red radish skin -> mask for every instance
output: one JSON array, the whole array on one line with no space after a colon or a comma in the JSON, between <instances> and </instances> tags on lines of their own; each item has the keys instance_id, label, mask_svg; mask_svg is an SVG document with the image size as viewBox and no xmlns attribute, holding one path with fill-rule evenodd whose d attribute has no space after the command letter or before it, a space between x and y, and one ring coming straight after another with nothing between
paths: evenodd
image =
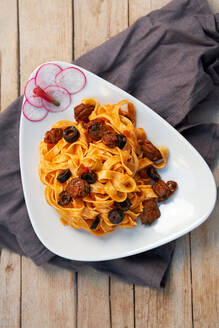
<instances>
[{"instance_id":1,"label":"red radish skin","mask_svg":"<svg viewBox=\"0 0 219 328\"><path fill-rule=\"evenodd\" d=\"M35 107L40 108L42 107L42 102L41 98L35 97L34 92L33 93L34 88L36 88L35 78L29 79L24 89L24 93L25 97L28 101L29 103Z\"/></svg>"},{"instance_id":2,"label":"red radish skin","mask_svg":"<svg viewBox=\"0 0 219 328\"><path fill-rule=\"evenodd\" d=\"M31 121L32 122L37 122L41 121L48 115L48 111L44 108L43 107L39 108L37 108L31 104L26 100L23 105L22 110L23 114L27 120Z\"/></svg>"},{"instance_id":3,"label":"red radish skin","mask_svg":"<svg viewBox=\"0 0 219 328\"><path fill-rule=\"evenodd\" d=\"M65 69L64 69L56 74L55 80L56 84L68 90L71 95L75 94L79 92L85 87L87 80L85 74L79 69L75 67L69 67Z\"/></svg>"},{"instance_id":4,"label":"red radish skin","mask_svg":"<svg viewBox=\"0 0 219 328\"><path fill-rule=\"evenodd\" d=\"M48 86L44 91L50 96L60 103L60 106L56 106L52 103L45 101L47 100L42 99L43 107L50 112L57 113L57 112L61 112L69 108L69 107L71 103L71 97L70 93L66 89L56 85L50 85L52 86Z\"/></svg>"},{"instance_id":5,"label":"red radish skin","mask_svg":"<svg viewBox=\"0 0 219 328\"><path fill-rule=\"evenodd\" d=\"M62 71L62 69L59 65L52 63L47 63L40 66L36 73L35 79L36 83L36 85L42 87L40 88L44 89L50 85L52 85L56 84L55 81L55 77L58 73Z\"/></svg>"}]
</instances>

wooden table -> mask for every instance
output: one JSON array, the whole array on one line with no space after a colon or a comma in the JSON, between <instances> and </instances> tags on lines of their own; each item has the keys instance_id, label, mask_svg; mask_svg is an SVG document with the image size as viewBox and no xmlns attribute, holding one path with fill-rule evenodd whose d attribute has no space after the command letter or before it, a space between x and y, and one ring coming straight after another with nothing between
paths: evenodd
<instances>
[{"instance_id":1,"label":"wooden table","mask_svg":"<svg viewBox=\"0 0 219 328\"><path fill-rule=\"evenodd\" d=\"M159 290L129 285L107 275L91 271L75 273L49 266L37 267L30 260L3 249L0 256L0 328L60 328L77 327L106 328L110 327L127 328L162 328L194 327L213 328L219 327L219 283L218 278L219 256L218 206L209 220L193 232L177 240L177 245L166 289ZM34 68L42 62L53 60L71 61L124 29L139 17L166 4L169 0L29 0L0 0L0 103L2 110L21 93L22 95L26 80ZM219 0L211 0L211 6L215 12L219 8ZM200 112L200 120L212 120L212 119Z\"/></svg>"}]
</instances>

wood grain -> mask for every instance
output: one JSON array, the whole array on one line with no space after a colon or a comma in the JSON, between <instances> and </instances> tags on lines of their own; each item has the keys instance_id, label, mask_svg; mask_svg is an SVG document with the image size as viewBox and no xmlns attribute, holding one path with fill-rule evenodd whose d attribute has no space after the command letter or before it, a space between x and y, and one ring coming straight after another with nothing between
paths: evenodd
<instances>
[{"instance_id":1,"label":"wood grain","mask_svg":"<svg viewBox=\"0 0 219 328\"><path fill-rule=\"evenodd\" d=\"M151 0L129 0L129 21L130 25L134 23L138 18L145 15L151 11Z\"/></svg>"},{"instance_id":2,"label":"wood grain","mask_svg":"<svg viewBox=\"0 0 219 328\"><path fill-rule=\"evenodd\" d=\"M116 0L74 0L74 52L75 58L77 58L86 52L99 45L114 35L118 33L128 26L128 4L127 0L118 1Z\"/></svg>"},{"instance_id":3,"label":"wood grain","mask_svg":"<svg viewBox=\"0 0 219 328\"><path fill-rule=\"evenodd\" d=\"M90 270L78 273L78 302L77 325L78 328L94 328L109 328L110 326L109 296L109 285L108 276L104 274Z\"/></svg>"},{"instance_id":4,"label":"wood grain","mask_svg":"<svg viewBox=\"0 0 219 328\"><path fill-rule=\"evenodd\" d=\"M112 328L121 328L119 327L133 328L134 326L134 304L133 300L134 296L134 286L131 285L123 282L114 277L110 279L110 295L112 323Z\"/></svg>"},{"instance_id":5,"label":"wood grain","mask_svg":"<svg viewBox=\"0 0 219 328\"><path fill-rule=\"evenodd\" d=\"M211 217L202 225L192 233L191 243L192 249L192 272L193 294L194 327L195 328L206 328L204 327L212 328L219 327L219 231L218 227L219 209L219 201Z\"/></svg>"},{"instance_id":6,"label":"wood grain","mask_svg":"<svg viewBox=\"0 0 219 328\"><path fill-rule=\"evenodd\" d=\"M56 0L34 0L30 1L26 0L20 0L19 4L20 32L20 58L21 90L22 90L31 71L38 65L43 62L56 59L60 60L71 61L72 57L72 4L71 0L66 0L62 1ZM40 268L35 266L30 260L23 258L22 263L22 328L30 328L48 327L56 328L63 327L63 321L66 327L74 327L75 321L75 304L74 281L74 275L70 272L55 268L47 267Z\"/></svg>"},{"instance_id":7,"label":"wood grain","mask_svg":"<svg viewBox=\"0 0 219 328\"><path fill-rule=\"evenodd\" d=\"M62 269L57 268L51 265L45 265L40 268L32 264L31 260L25 258L22 265L22 328L37 328L41 327L50 328L58 328L62 327L67 328L75 328L75 306L74 283L74 274Z\"/></svg>"},{"instance_id":8,"label":"wood grain","mask_svg":"<svg viewBox=\"0 0 219 328\"><path fill-rule=\"evenodd\" d=\"M159 9L171 1L167 0L129 0L129 20L130 24L134 23L138 18L147 14L153 10Z\"/></svg>"},{"instance_id":9,"label":"wood grain","mask_svg":"<svg viewBox=\"0 0 219 328\"><path fill-rule=\"evenodd\" d=\"M1 0L0 3L0 84L1 94L0 107L3 111L18 95L18 40L17 17L17 4L16 0ZM10 16L9 13L9 9L10 7Z\"/></svg>"},{"instance_id":10,"label":"wood grain","mask_svg":"<svg viewBox=\"0 0 219 328\"><path fill-rule=\"evenodd\" d=\"M20 327L20 256L12 253L4 248L1 253L0 264L0 328L16 328Z\"/></svg>"},{"instance_id":11,"label":"wood grain","mask_svg":"<svg viewBox=\"0 0 219 328\"><path fill-rule=\"evenodd\" d=\"M215 13L219 12L219 1L217 0L208 0L208 1L213 12Z\"/></svg>"},{"instance_id":12,"label":"wood grain","mask_svg":"<svg viewBox=\"0 0 219 328\"><path fill-rule=\"evenodd\" d=\"M0 110L4 110L18 95L18 57L17 46L18 40L17 17L17 4L16 0L1 0L0 3L0 76ZM0 265L0 327L5 327L16 328L20 326L20 256L5 249L1 250ZM8 8L10 8L10 16L9 13Z\"/></svg>"},{"instance_id":13,"label":"wood grain","mask_svg":"<svg viewBox=\"0 0 219 328\"><path fill-rule=\"evenodd\" d=\"M165 289L158 290L137 286L135 288L136 328L146 327L161 328L165 327L172 328L192 328L191 290L190 277L190 264L188 260L189 258L189 236L178 239L169 276Z\"/></svg>"},{"instance_id":14,"label":"wood grain","mask_svg":"<svg viewBox=\"0 0 219 328\"><path fill-rule=\"evenodd\" d=\"M20 14L20 61L21 83L21 89L22 91L28 77L35 67L44 62L54 60L72 61L72 4L71 0L46 0L48 1L40 0L19 0Z\"/></svg>"},{"instance_id":15,"label":"wood grain","mask_svg":"<svg viewBox=\"0 0 219 328\"><path fill-rule=\"evenodd\" d=\"M198 228L191 233L191 243L192 265L192 275L193 297L193 306L194 328L206 328L204 327L212 328L219 327L219 228L218 224L219 212L219 199L218 199L214 210L209 219ZM209 103L209 110L207 111L197 112L200 121L207 122L217 121L219 124L219 117L215 115L218 111L218 104L213 105ZM218 156L218 162L215 171L215 178L218 186L219 184L219 154L215 154ZM192 122L195 122L193 117Z\"/></svg>"}]
</instances>

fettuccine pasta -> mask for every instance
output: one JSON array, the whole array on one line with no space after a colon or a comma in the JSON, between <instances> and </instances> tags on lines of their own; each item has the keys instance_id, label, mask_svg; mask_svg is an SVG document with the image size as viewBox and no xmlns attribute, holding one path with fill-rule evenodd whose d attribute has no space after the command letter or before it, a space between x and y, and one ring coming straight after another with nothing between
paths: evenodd
<instances>
[{"instance_id":1,"label":"fettuccine pasta","mask_svg":"<svg viewBox=\"0 0 219 328\"><path fill-rule=\"evenodd\" d=\"M126 142L124 147L114 146L116 147L108 146L102 139L90 141L86 125L88 123L63 120L56 123L51 127L54 129L60 129L64 131L67 127L72 126L78 130L79 136L75 142L68 142L63 137L59 139L57 143L46 143L45 140L40 142L40 154L39 175L42 182L45 186L45 197L48 204L55 208L59 214L61 222L76 229L84 229L98 236L113 232L117 226L124 228L131 228L136 226L138 217L143 211L143 202L147 199L157 199L158 195L154 191L149 177L142 177L138 172L152 165L156 169L164 168L168 157L168 149L164 146L157 147L161 155L160 161L153 161L146 156L141 148L141 142L146 136L144 130L135 126L136 122L135 106L127 100L123 100L116 104L112 104L100 105L96 99L90 98L82 99L82 104L87 105L92 105L93 109L89 117L89 121L97 120L102 120L109 130L114 132L118 135L125 136ZM82 196L70 197L67 205L59 205L59 198L61 193L69 189L69 184L72 179L77 178L80 180L81 174L87 171L95 172L96 182L89 184L89 192ZM115 208L115 204L124 202L128 198L130 202L130 207L125 211L121 211L122 215L122 219L120 223L113 223L108 214ZM70 176L65 182L60 182L58 178L65 170L70 170Z\"/></svg>"}]
</instances>

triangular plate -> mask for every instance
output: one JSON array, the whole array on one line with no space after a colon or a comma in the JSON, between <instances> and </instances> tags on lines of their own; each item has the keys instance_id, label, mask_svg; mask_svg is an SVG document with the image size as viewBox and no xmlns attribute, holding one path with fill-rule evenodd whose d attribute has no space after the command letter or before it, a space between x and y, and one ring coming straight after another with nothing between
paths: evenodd
<instances>
[{"instance_id":1,"label":"triangular plate","mask_svg":"<svg viewBox=\"0 0 219 328\"><path fill-rule=\"evenodd\" d=\"M87 77L87 85L82 91L72 97L72 107L65 111L55 114L49 114L43 121L36 123L30 122L21 114L20 129L20 165L24 194L30 219L34 229L41 242L52 252L65 258L86 261L97 261L106 260L129 256L146 251L171 241L187 233L197 227L207 219L214 207L216 199L216 188L213 176L206 163L197 151L169 124L146 105L122 90L90 72L80 68ZM60 223L59 216L54 209L46 203L44 195L44 187L40 181L38 174L39 152L39 144L47 130L57 121L64 119L73 120L73 107L80 103L81 99L87 97L94 97L101 103L115 103L123 99L127 99L135 104L137 113L137 126L144 128L148 137L154 144L167 146L170 152L167 166L162 170L161 174L164 180L174 180L178 182L179 188L173 197L160 205L161 217L151 226L143 226L139 223L135 229L127 229L117 228L115 232L102 237L97 237L85 231L78 231L68 226L64 226ZM54 62L64 68L72 64L63 62ZM35 76L36 69L30 76Z\"/></svg>"}]
</instances>

